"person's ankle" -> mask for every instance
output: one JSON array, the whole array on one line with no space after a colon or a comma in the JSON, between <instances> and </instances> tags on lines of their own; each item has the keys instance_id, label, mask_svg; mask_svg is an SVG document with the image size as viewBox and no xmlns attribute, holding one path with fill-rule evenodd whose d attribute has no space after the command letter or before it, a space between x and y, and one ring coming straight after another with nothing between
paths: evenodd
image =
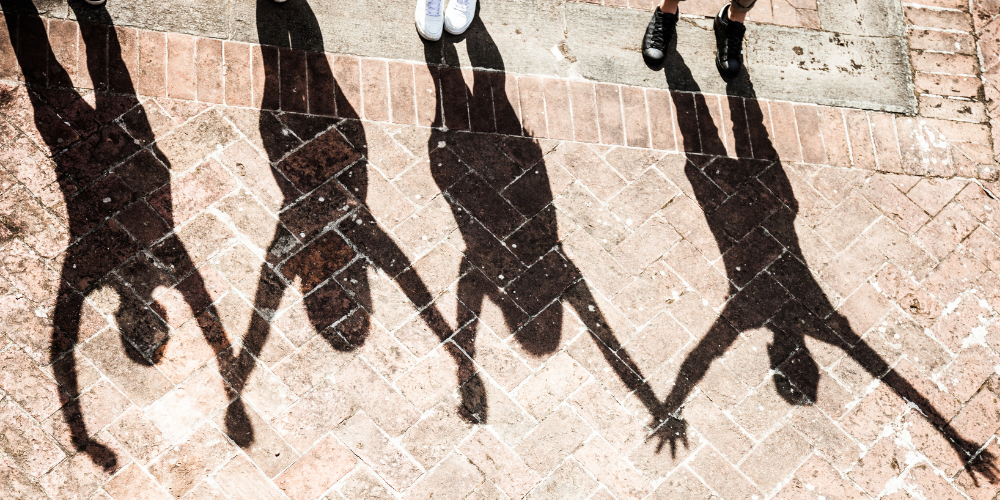
<instances>
[{"instance_id":1,"label":"person's ankle","mask_svg":"<svg viewBox=\"0 0 1000 500\"><path fill-rule=\"evenodd\" d=\"M662 4L657 7L658 11L664 14L676 15L678 11L678 2L672 2L666 5Z\"/></svg>"},{"instance_id":2,"label":"person's ankle","mask_svg":"<svg viewBox=\"0 0 1000 500\"><path fill-rule=\"evenodd\" d=\"M739 23L744 24L747 13L743 12L734 12L731 4L728 10L727 8L727 20Z\"/></svg>"}]
</instances>

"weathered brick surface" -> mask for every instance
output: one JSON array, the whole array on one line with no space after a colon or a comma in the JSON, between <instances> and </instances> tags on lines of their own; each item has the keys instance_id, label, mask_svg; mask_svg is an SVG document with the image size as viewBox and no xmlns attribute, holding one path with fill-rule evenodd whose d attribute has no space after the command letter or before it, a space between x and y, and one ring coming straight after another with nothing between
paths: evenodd
<instances>
[{"instance_id":1,"label":"weathered brick surface","mask_svg":"<svg viewBox=\"0 0 1000 500\"><path fill-rule=\"evenodd\" d=\"M75 55L92 31L69 21L47 21L53 54L42 66L17 64L22 49L0 39L0 240L0 496L70 498L430 498L727 498L993 498L997 493L1000 338L1000 229L995 178L997 73L995 12L937 4L907 7L921 117L424 66L123 29L93 53L117 55L104 71ZM759 21L814 28L816 3L772 1L754 12ZM98 92L74 91L53 73Z\"/></svg>"}]
</instances>

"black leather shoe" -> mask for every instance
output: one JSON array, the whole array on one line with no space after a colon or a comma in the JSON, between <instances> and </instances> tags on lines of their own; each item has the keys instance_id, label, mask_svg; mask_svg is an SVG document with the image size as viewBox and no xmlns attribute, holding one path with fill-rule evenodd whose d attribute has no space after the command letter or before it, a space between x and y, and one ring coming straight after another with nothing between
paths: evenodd
<instances>
[{"instance_id":1,"label":"black leather shoe","mask_svg":"<svg viewBox=\"0 0 1000 500\"><path fill-rule=\"evenodd\" d=\"M645 33L642 45L642 55L647 65L652 66L659 66L663 64L666 54L666 46L674 36L676 28L679 12L672 14L666 14L660 11L658 6L654 11Z\"/></svg>"},{"instance_id":2,"label":"black leather shoe","mask_svg":"<svg viewBox=\"0 0 1000 500\"><path fill-rule=\"evenodd\" d=\"M716 65L722 76L727 79L736 77L743 68L743 41L746 30L744 23L733 21L728 18L729 5L726 5L715 18L714 28L717 44L717 50Z\"/></svg>"}]
</instances>

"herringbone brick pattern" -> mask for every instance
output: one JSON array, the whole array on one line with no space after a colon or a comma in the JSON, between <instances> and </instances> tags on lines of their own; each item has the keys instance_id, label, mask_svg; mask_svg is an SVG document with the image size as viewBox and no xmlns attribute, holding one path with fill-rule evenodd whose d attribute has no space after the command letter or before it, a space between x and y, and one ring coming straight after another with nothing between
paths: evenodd
<instances>
[{"instance_id":1,"label":"herringbone brick pattern","mask_svg":"<svg viewBox=\"0 0 1000 500\"><path fill-rule=\"evenodd\" d=\"M130 32L83 25L73 34L107 40L105 64L61 65L63 51L24 47L18 69L27 83L0 86L0 489L3 497L44 498L693 498L997 498L1000 458L1000 348L999 203L974 175L933 178L852 167L851 120L870 122L864 112L686 93L643 94L643 109L670 109L673 151L554 135L576 126L579 114L561 115L548 98L581 87L555 80L247 47L247 61L262 61L245 84L215 86L218 103L204 102L196 77L194 94L142 82L148 60L133 68L115 61ZM380 94L363 78L382 72L413 76ZM276 61L308 67L306 84L274 69ZM870 143L872 165L901 166L902 158L880 156L877 135ZM612 115L599 105L593 119L600 140ZM620 97L622 139L631 135L627 97ZM84 68L101 92L73 89ZM23 17L17 36L39 29L37 18ZM594 95L632 91L598 85ZM541 122L548 138L530 137Z\"/></svg>"}]
</instances>

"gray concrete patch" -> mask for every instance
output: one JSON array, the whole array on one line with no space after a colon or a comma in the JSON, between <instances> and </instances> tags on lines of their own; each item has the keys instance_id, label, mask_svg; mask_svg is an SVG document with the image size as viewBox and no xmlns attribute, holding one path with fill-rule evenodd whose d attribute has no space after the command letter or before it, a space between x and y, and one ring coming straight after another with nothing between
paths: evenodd
<instances>
[{"instance_id":1,"label":"gray concrete patch","mask_svg":"<svg viewBox=\"0 0 1000 500\"><path fill-rule=\"evenodd\" d=\"M207 2L195 0L108 0L107 14L118 25L363 56L499 69L515 73L568 77L667 89L669 81L683 90L750 95L749 87L738 83L728 85L719 77L714 64L715 43L710 19L686 17L679 23L677 49L661 72L645 67L639 53L641 37L649 18L649 12L558 0L516 0L488 1L480 4L481 23L476 23L467 37L447 37L442 43L425 43L414 32L411 5L388 6L374 2L331 2L292 0L279 5L267 0L224 0ZM746 58L756 97L914 114L916 107L901 8L898 0L823 0L818 6L825 31L760 24L748 24ZM80 0L73 0L70 10L62 0L34 0L54 17L74 17L74 10L87 20L100 21L101 15L90 15ZM296 23L318 23L318 27L295 28ZM258 30L257 19L266 20Z\"/></svg>"},{"instance_id":2,"label":"gray concrete patch","mask_svg":"<svg viewBox=\"0 0 1000 500\"><path fill-rule=\"evenodd\" d=\"M905 39L892 37L866 37L760 24L748 26L745 48L750 77L754 84L756 97L897 112L912 113L916 110ZM641 11L605 8L588 4L567 5L567 14L569 55L576 60L570 69L584 78L650 87L668 88L668 80L673 81L676 90L688 90L722 94L733 93L750 96L745 85L728 86L720 77L714 63L715 41L711 18L683 18L678 24L676 50L668 59L663 71L653 72L643 64L639 53L640 35L649 15ZM664 72L677 72L665 78Z\"/></svg>"}]
</instances>

